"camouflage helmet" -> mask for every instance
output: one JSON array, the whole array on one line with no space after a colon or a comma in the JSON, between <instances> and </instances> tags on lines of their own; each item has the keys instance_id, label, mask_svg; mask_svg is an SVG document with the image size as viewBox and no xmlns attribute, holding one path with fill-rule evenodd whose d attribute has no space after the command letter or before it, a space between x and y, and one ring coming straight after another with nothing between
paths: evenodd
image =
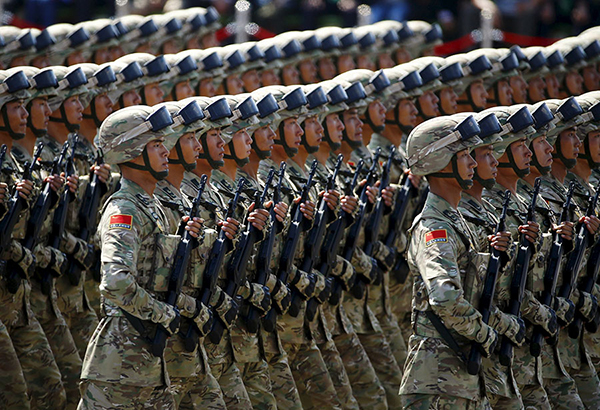
<instances>
[{"instance_id":1,"label":"camouflage helmet","mask_svg":"<svg viewBox=\"0 0 600 410\"><path fill-rule=\"evenodd\" d=\"M370 25L371 26L377 40L377 44L381 51L382 52L392 52L401 46L401 40L398 33L403 27L402 23L394 20L382 20Z\"/></svg>"},{"instance_id":2,"label":"camouflage helmet","mask_svg":"<svg viewBox=\"0 0 600 410\"><path fill-rule=\"evenodd\" d=\"M267 92L267 94L261 93L259 99L254 92L249 94L253 96L253 97L259 110L257 117L258 123L251 127L249 131L251 133L257 129L271 124L274 128L277 128L281 120L281 118L277 112L278 112L280 108L278 102L272 94Z\"/></svg>"},{"instance_id":3,"label":"camouflage helmet","mask_svg":"<svg viewBox=\"0 0 600 410\"><path fill-rule=\"evenodd\" d=\"M117 78L115 73L109 64L104 64L100 66L92 63L84 63L71 66L71 68L81 68L87 78L86 88L88 89L88 92L80 96L80 101L84 108L88 107L95 97L102 94L115 91L117 87Z\"/></svg>"},{"instance_id":4,"label":"camouflage helmet","mask_svg":"<svg viewBox=\"0 0 600 410\"><path fill-rule=\"evenodd\" d=\"M272 40L268 41L262 40L255 43L256 47L261 50L264 55L265 69L272 69L276 70L281 68L284 66L284 62L285 56L283 51L278 44L275 44Z\"/></svg>"},{"instance_id":5,"label":"camouflage helmet","mask_svg":"<svg viewBox=\"0 0 600 410\"><path fill-rule=\"evenodd\" d=\"M226 76L229 76L243 73L243 72L247 71L246 64L246 59L244 55L240 50L238 44L233 44L223 47L216 47L214 48L217 53L221 58L224 64Z\"/></svg>"},{"instance_id":6,"label":"camouflage helmet","mask_svg":"<svg viewBox=\"0 0 600 410\"><path fill-rule=\"evenodd\" d=\"M305 58L302 52L302 46L296 38L279 35L274 37L265 39L258 42L258 46L262 49L266 56L267 65L271 66L269 54L266 50L270 50L274 57L278 52L281 52L281 56L277 56L276 60L280 61L281 67L289 65L294 65L296 64Z\"/></svg>"},{"instance_id":7,"label":"camouflage helmet","mask_svg":"<svg viewBox=\"0 0 600 410\"><path fill-rule=\"evenodd\" d=\"M574 97L563 100L555 99L550 99L544 101L555 117L553 121L555 128L551 130L547 133L547 139L554 146L558 137L563 131L582 125L590 119L587 116L581 115L585 113L582 108Z\"/></svg>"},{"instance_id":8,"label":"camouflage helmet","mask_svg":"<svg viewBox=\"0 0 600 410\"><path fill-rule=\"evenodd\" d=\"M103 153L106 164L122 164L127 163L143 155L146 145L151 142L165 137L174 132L172 128L173 120L167 109L163 107L156 109L146 106L135 106L124 108L113 113L102 123L95 141L96 145ZM149 166L147 160L145 166Z\"/></svg>"},{"instance_id":9,"label":"camouflage helmet","mask_svg":"<svg viewBox=\"0 0 600 410\"><path fill-rule=\"evenodd\" d=\"M197 102L192 100L183 104L179 101L171 101L158 104L154 108L165 107L172 117L174 122L171 126L173 132L165 137L164 146L170 151L177 146L178 139L186 134L191 133L202 132L207 129L207 124L203 121L204 117L204 112L200 107ZM179 158L183 158L181 152L178 152Z\"/></svg>"},{"instance_id":10,"label":"camouflage helmet","mask_svg":"<svg viewBox=\"0 0 600 410\"><path fill-rule=\"evenodd\" d=\"M49 46L49 57L52 65L65 64L68 56L75 52L81 52L86 61L90 59L92 51L89 49L91 36L87 30L82 26L77 27L67 23L62 23L49 26L46 30L49 34L53 36L56 42Z\"/></svg>"},{"instance_id":11,"label":"camouflage helmet","mask_svg":"<svg viewBox=\"0 0 600 410\"><path fill-rule=\"evenodd\" d=\"M162 82L170 80L175 74L166 61L164 55L156 56L146 53L134 53L132 54L126 55L116 60L118 62L128 64L134 61L138 62L142 68L143 75L142 80L144 86L155 83L162 84Z\"/></svg>"},{"instance_id":12,"label":"camouflage helmet","mask_svg":"<svg viewBox=\"0 0 600 410\"><path fill-rule=\"evenodd\" d=\"M385 99L384 104L388 110L396 106L400 100L404 99L417 97L423 94L421 87L423 83L420 75L417 69L406 64L401 64L392 68L383 70L390 81L391 85L391 92L388 98Z\"/></svg>"},{"instance_id":13,"label":"camouflage helmet","mask_svg":"<svg viewBox=\"0 0 600 410\"><path fill-rule=\"evenodd\" d=\"M164 54L163 46L168 41L173 40L177 40L177 46L179 49L183 48L182 36L183 34L183 22L178 17L169 13L153 16L153 18L159 28L160 37L155 44L158 48L159 54Z\"/></svg>"},{"instance_id":14,"label":"camouflage helmet","mask_svg":"<svg viewBox=\"0 0 600 410\"><path fill-rule=\"evenodd\" d=\"M327 115L347 110L349 108L346 102L348 96L344 89L342 85L332 79L327 81L323 81L317 84L324 90L326 94L328 99L327 110Z\"/></svg>"},{"instance_id":15,"label":"camouflage helmet","mask_svg":"<svg viewBox=\"0 0 600 410\"><path fill-rule=\"evenodd\" d=\"M308 102L307 105L308 112L301 116L299 120L300 123L304 122L308 117L318 116L320 122L329 113L328 106L329 101L326 93L320 83L315 83L301 86L303 91L306 96Z\"/></svg>"},{"instance_id":16,"label":"camouflage helmet","mask_svg":"<svg viewBox=\"0 0 600 410\"><path fill-rule=\"evenodd\" d=\"M527 67L521 70L521 73L526 82L535 77L543 76L550 72L548 66L548 62L543 47L529 47L522 49L522 51L526 57L528 62Z\"/></svg>"},{"instance_id":17,"label":"camouflage helmet","mask_svg":"<svg viewBox=\"0 0 600 410\"><path fill-rule=\"evenodd\" d=\"M125 52L129 54L134 52L138 46L146 43L153 44L159 41L164 32L160 30L153 16L143 16L131 14L119 18L118 22L127 30L127 34L123 35L122 38L121 45L125 48Z\"/></svg>"},{"instance_id":18,"label":"camouflage helmet","mask_svg":"<svg viewBox=\"0 0 600 410\"><path fill-rule=\"evenodd\" d=\"M472 83L478 80L484 80L492 76L491 70L493 69L492 63L486 55L472 56L474 55L469 56L466 54L455 54L446 58L447 64L460 63L464 74L462 86L455 89L456 93L460 95L465 92Z\"/></svg>"},{"instance_id":19,"label":"camouflage helmet","mask_svg":"<svg viewBox=\"0 0 600 410\"><path fill-rule=\"evenodd\" d=\"M111 66L116 75L118 86L115 90L109 92L108 96L115 105L123 95L131 90L135 90L144 86L143 73L142 67L135 60L127 64L123 62L116 61L108 63Z\"/></svg>"},{"instance_id":20,"label":"camouflage helmet","mask_svg":"<svg viewBox=\"0 0 600 410\"><path fill-rule=\"evenodd\" d=\"M232 125L224 129L223 132L232 135L239 131L255 125L258 123L258 116L260 112L251 94L247 93L232 95L227 95L223 96L229 105L233 116L231 117Z\"/></svg>"},{"instance_id":21,"label":"camouflage helmet","mask_svg":"<svg viewBox=\"0 0 600 410\"><path fill-rule=\"evenodd\" d=\"M563 56L567 69L576 70L581 68L587 65L586 56L585 52L580 44L580 42L577 37L568 37L560 40L545 48L549 51L559 51Z\"/></svg>"},{"instance_id":22,"label":"camouflage helmet","mask_svg":"<svg viewBox=\"0 0 600 410\"><path fill-rule=\"evenodd\" d=\"M74 68L61 66L53 66L52 69L58 81L57 96L50 98L48 102L52 111L54 111L61 107L64 101L74 96L80 96L89 92L88 88L86 86L88 80L85 74L81 68L77 67Z\"/></svg>"},{"instance_id":23,"label":"camouflage helmet","mask_svg":"<svg viewBox=\"0 0 600 410\"><path fill-rule=\"evenodd\" d=\"M409 62L403 65L410 70L414 68L418 71L423 84L419 87L423 93L430 91L435 92L447 87L448 86L441 81L441 75L437 66L441 64L439 57L420 57Z\"/></svg>"},{"instance_id":24,"label":"camouflage helmet","mask_svg":"<svg viewBox=\"0 0 600 410\"><path fill-rule=\"evenodd\" d=\"M324 56L321 48L322 46L319 38L314 31L307 30L305 31L291 31L285 32L277 36L279 38L284 41L295 39L301 44L300 60L309 59L318 59Z\"/></svg>"},{"instance_id":25,"label":"camouflage helmet","mask_svg":"<svg viewBox=\"0 0 600 410\"><path fill-rule=\"evenodd\" d=\"M467 58L475 59L483 54L488 58L492 65L491 71L491 76L484 79L484 85L486 89L492 88L494 84L502 80L518 75L519 61L516 54L508 49L500 49L485 48L474 50L466 54Z\"/></svg>"},{"instance_id":26,"label":"camouflage helmet","mask_svg":"<svg viewBox=\"0 0 600 410\"><path fill-rule=\"evenodd\" d=\"M197 80L199 81L206 78L214 78L218 81L225 77L225 65L216 48L202 49L197 49L185 50L177 55L190 55L194 60L198 68L197 71L198 76ZM197 81L193 82L197 84Z\"/></svg>"},{"instance_id":27,"label":"camouflage helmet","mask_svg":"<svg viewBox=\"0 0 600 410\"><path fill-rule=\"evenodd\" d=\"M337 27L325 26L327 27L322 27L315 30L313 32L317 37L321 44L321 49L324 57L336 57L341 55L341 51L342 45L339 36L339 28Z\"/></svg>"},{"instance_id":28,"label":"camouflage helmet","mask_svg":"<svg viewBox=\"0 0 600 410\"><path fill-rule=\"evenodd\" d=\"M48 68L40 69L36 67L22 66L23 67L14 68L7 70L7 73L11 73L21 70L27 77L31 86L29 90L30 96L26 101L26 104L37 98L57 96L56 88L58 87L58 81L52 69Z\"/></svg>"},{"instance_id":29,"label":"camouflage helmet","mask_svg":"<svg viewBox=\"0 0 600 410\"><path fill-rule=\"evenodd\" d=\"M413 39L410 45L412 55L416 57L422 56L423 52L436 46L442 43L443 34L441 28L438 24L431 24L424 21L416 20L412 20L405 23L413 34Z\"/></svg>"},{"instance_id":30,"label":"camouflage helmet","mask_svg":"<svg viewBox=\"0 0 600 410\"><path fill-rule=\"evenodd\" d=\"M0 71L0 108L4 107L4 105L10 102L18 100L27 100L31 95L29 91L30 87L29 81L25 73L18 67L8 71Z\"/></svg>"},{"instance_id":31,"label":"camouflage helmet","mask_svg":"<svg viewBox=\"0 0 600 410\"><path fill-rule=\"evenodd\" d=\"M358 41L358 49L356 49L356 56L361 55L369 55L378 54L379 52L377 41L374 30L371 25L366 25L353 28L352 30Z\"/></svg>"},{"instance_id":32,"label":"camouflage helmet","mask_svg":"<svg viewBox=\"0 0 600 410\"><path fill-rule=\"evenodd\" d=\"M576 38L576 42L584 49L586 56L586 60L590 63L595 63L600 62L600 42L598 38L597 34L589 35L582 34Z\"/></svg>"},{"instance_id":33,"label":"camouflage helmet","mask_svg":"<svg viewBox=\"0 0 600 410\"><path fill-rule=\"evenodd\" d=\"M337 82L344 87L344 89L348 96L346 103L350 109L357 108L359 115L362 115L371 101L368 98L367 92L360 80L355 80L352 73L356 70L352 70L339 75L332 80L333 81ZM346 78L354 80L353 82L346 80Z\"/></svg>"},{"instance_id":34,"label":"camouflage helmet","mask_svg":"<svg viewBox=\"0 0 600 410\"><path fill-rule=\"evenodd\" d=\"M193 57L187 53L179 53L177 54L165 54L164 57L166 62L171 68L171 69L175 74L161 83L161 87L166 95L172 94L173 100L177 100L174 88L177 84L189 81L192 89L196 83L199 76L197 63Z\"/></svg>"},{"instance_id":35,"label":"camouflage helmet","mask_svg":"<svg viewBox=\"0 0 600 410\"><path fill-rule=\"evenodd\" d=\"M74 27L84 27L90 35L90 44L89 46L90 50L94 52L99 49L113 47L119 45L119 40L118 40L120 33L112 20L105 18L82 22Z\"/></svg>"},{"instance_id":36,"label":"camouflage helmet","mask_svg":"<svg viewBox=\"0 0 600 410\"><path fill-rule=\"evenodd\" d=\"M593 91L575 97L576 100L585 112L581 115L587 120L577 128L577 133L582 142L586 139L589 132L600 130L600 117L599 119L600 112L598 103L600 102L600 91Z\"/></svg>"},{"instance_id":37,"label":"camouflage helmet","mask_svg":"<svg viewBox=\"0 0 600 410\"><path fill-rule=\"evenodd\" d=\"M10 26L0 26L0 39L2 40L0 44L0 62L3 67L9 67L14 58L25 57L26 63L28 63L36 56L35 39L32 30L28 29L22 29Z\"/></svg>"},{"instance_id":38,"label":"camouflage helmet","mask_svg":"<svg viewBox=\"0 0 600 410\"><path fill-rule=\"evenodd\" d=\"M408 163L412 173L416 175L430 175L438 173L451 163L456 153L466 149L470 149L475 146L481 144L481 140L478 136L480 129L474 117L469 115L466 119L450 116L444 116L424 122L414 128L408 137L406 148L407 149Z\"/></svg>"},{"instance_id":39,"label":"camouflage helmet","mask_svg":"<svg viewBox=\"0 0 600 410\"><path fill-rule=\"evenodd\" d=\"M245 42L237 45L238 49L245 59L245 71L260 69L266 67L265 57L266 58L264 51L258 46L256 42Z\"/></svg>"}]
</instances>

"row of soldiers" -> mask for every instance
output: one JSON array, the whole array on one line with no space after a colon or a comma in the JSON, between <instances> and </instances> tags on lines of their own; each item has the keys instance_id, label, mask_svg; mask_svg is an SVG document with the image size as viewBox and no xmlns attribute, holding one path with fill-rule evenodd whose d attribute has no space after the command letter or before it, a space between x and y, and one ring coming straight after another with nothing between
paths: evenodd
<instances>
[{"instance_id":1,"label":"row of soldiers","mask_svg":"<svg viewBox=\"0 0 600 410\"><path fill-rule=\"evenodd\" d=\"M495 408L569 406L593 408L599 394L594 366L594 342L561 349L562 338L540 356L527 356L519 314L494 313L493 327L475 324L482 320L450 290L470 286L467 303L478 300L478 287L465 280L444 284L436 294L418 278L438 251L443 272L466 273L465 259L480 267L486 264L465 257L467 250L487 247L487 236L495 234L481 207L473 209L480 245L457 242L451 226L436 225L406 254L407 232L416 209L441 209L444 203L430 204L440 185L427 197L423 174L456 195L483 166L465 172L459 165L455 140L427 145L469 127L462 139L476 142L474 128L495 147L500 137L509 141L496 155L505 166L475 179L474 207L484 186L492 190L495 173L530 167L533 175L551 172L549 153L556 151L556 163L574 164L558 138L531 158L533 148L551 136L549 123L573 139L573 124L593 126L594 93L562 103L567 96L598 89L597 55L600 47L593 31L545 49L480 50L443 59L429 56L394 66L408 46L400 41L365 49L359 41L345 49L343 38L385 38L369 28L285 34L269 41L164 56L136 53L99 66L92 64L50 68L16 67L0 73L3 98L0 141L6 145L3 230L6 267L2 287L2 336L7 348L2 393L9 408L74 408L80 398L77 383L81 377L81 408L143 407L258 408L424 408L452 396L458 408L490 401ZM557 316L565 328L576 308L589 321L598 305L590 291L576 291L549 306L535 302L546 283L530 289L525 319L555 335ZM512 367L484 359L485 393L429 316L434 310L462 350L474 339L491 355L498 333L520 345ZM175 301L165 303L174 288L169 281L180 236L197 242ZM405 146L408 133L419 123L442 114L481 111L489 106L505 106L475 119L466 115L429 121L410 135L425 146ZM513 222L537 244L551 236L552 223ZM530 117L538 119L539 136L528 140L519 133ZM495 304L504 310L511 276L499 284ZM530 269L544 272L547 252L541 249ZM513 249L506 233L491 242L499 250ZM571 239L575 217L554 230ZM389 32L398 34L411 25L385 21ZM365 69L346 71L355 64L377 68L391 63L394 67L375 72ZM449 243L461 251L456 267L451 266ZM155 334L172 334L163 353ZM590 214L584 221L594 233L599 222ZM512 209L509 215L519 221L525 210ZM266 49L253 66L251 54ZM491 130L494 117L502 129L483 135ZM280 49L279 57L269 61L269 52ZM459 224L449 209L443 217ZM178 229L181 216L194 216ZM116 191L102 210L100 201ZM101 244L93 243L97 223ZM414 278L416 305L410 306ZM512 102L538 104L525 109ZM517 145L526 153L517 162ZM104 298L100 311L98 281ZM338 49L326 46L337 37ZM37 139L45 144L36 156ZM421 299L428 293L432 308Z\"/></svg>"}]
</instances>

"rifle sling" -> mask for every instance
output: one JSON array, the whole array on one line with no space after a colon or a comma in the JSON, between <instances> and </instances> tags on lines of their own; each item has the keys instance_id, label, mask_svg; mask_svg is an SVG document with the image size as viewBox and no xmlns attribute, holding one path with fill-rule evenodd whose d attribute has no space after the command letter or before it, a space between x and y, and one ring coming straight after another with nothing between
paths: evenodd
<instances>
[{"instance_id":1,"label":"rifle sling","mask_svg":"<svg viewBox=\"0 0 600 410\"><path fill-rule=\"evenodd\" d=\"M465 355L460 348L458 344L450 332L445 326L440 319L432 310L428 310L424 312L428 318L442 338L446 343L457 355L463 362L467 362Z\"/></svg>"}]
</instances>

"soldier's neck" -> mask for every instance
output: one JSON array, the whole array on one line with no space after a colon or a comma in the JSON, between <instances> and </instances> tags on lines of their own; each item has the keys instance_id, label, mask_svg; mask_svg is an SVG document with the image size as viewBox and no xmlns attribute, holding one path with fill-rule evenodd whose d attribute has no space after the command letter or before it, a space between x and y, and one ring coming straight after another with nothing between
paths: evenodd
<instances>
[{"instance_id":1,"label":"soldier's neck","mask_svg":"<svg viewBox=\"0 0 600 410\"><path fill-rule=\"evenodd\" d=\"M344 158L344 162L347 163L350 158L353 151L353 149L350 145L343 141L342 144L340 151L343 154Z\"/></svg>"},{"instance_id":2,"label":"soldier's neck","mask_svg":"<svg viewBox=\"0 0 600 410\"><path fill-rule=\"evenodd\" d=\"M190 172L199 177L203 175L205 175L210 179L211 174L213 169L207 161L200 159L196 161L196 168Z\"/></svg>"},{"instance_id":3,"label":"soldier's neck","mask_svg":"<svg viewBox=\"0 0 600 410\"><path fill-rule=\"evenodd\" d=\"M453 209L457 209L461 198L462 189L460 187L457 183L453 183L448 179L438 178L429 176L428 180L430 187L430 192L441 197L449 203Z\"/></svg>"},{"instance_id":4,"label":"soldier's neck","mask_svg":"<svg viewBox=\"0 0 600 410\"><path fill-rule=\"evenodd\" d=\"M542 176L535 166L531 166L530 170L531 170L529 174L523 178L529 185L534 186L536 178L540 177Z\"/></svg>"},{"instance_id":5,"label":"soldier's neck","mask_svg":"<svg viewBox=\"0 0 600 410\"><path fill-rule=\"evenodd\" d=\"M37 136L32 132L28 126L25 137L18 142L19 145L30 154L32 155L34 151L37 140Z\"/></svg>"},{"instance_id":6,"label":"soldier's neck","mask_svg":"<svg viewBox=\"0 0 600 410\"><path fill-rule=\"evenodd\" d=\"M13 140L7 132L1 131L0 132L0 145L4 145L3 144L7 146L7 153L10 152L11 149L13 144Z\"/></svg>"},{"instance_id":7,"label":"soldier's neck","mask_svg":"<svg viewBox=\"0 0 600 410\"><path fill-rule=\"evenodd\" d=\"M317 160L320 164L325 166L329 157L329 155L331 151L329 144L325 143L321 143L319 147L319 150L315 153L313 155Z\"/></svg>"},{"instance_id":8,"label":"soldier's neck","mask_svg":"<svg viewBox=\"0 0 600 410\"><path fill-rule=\"evenodd\" d=\"M517 183L519 178L514 171L510 168L498 168L498 174L496 178L496 182L503 187L511 192L512 195L516 195Z\"/></svg>"},{"instance_id":9,"label":"soldier's neck","mask_svg":"<svg viewBox=\"0 0 600 410\"><path fill-rule=\"evenodd\" d=\"M553 177L557 179L560 183L563 183L568 171L566 167L562 162L560 159L555 158L552 164L551 169L551 173Z\"/></svg>"},{"instance_id":10,"label":"soldier's neck","mask_svg":"<svg viewBox=\"0 0 600 410\"><path fill-rule=\"evenodd\" d=\"M469 189L464 192L474 197L480 204L482 201L482 195L483 187L480 183L475 180L474 180L472 188Z\"/></svg>"},{"instance_id":11,"label":"soldier's neck","mask_svg":"<svg viewBox=\"0 0 600 410\"><path fill-rule=\"evenodd\" d=\"M235 160L225 159L224 161L224 165L220 170L230 178L235 181L236 177L237 169L238 169L237 164Z\"/></svg>"},{"instance_id":12,"label":"soldier's neck","mask_svg":"<svg viewBox=\"0 0 600 410\"><path fill-rule=\"evenodd\" d=\"M295 162L301 167L304 169L306 165L307 159L309 154L303 146L300 146L298 152L292 159Z\"/></svg>"},{"instance_id":13,"label":"soldier's neck","mask_svg":"<svg viewBox=\"0 0 600 410\"><path fill-rule=\"evenodd\" d=\"M399 147L401 144L403 133L397 125L388 123L380 134L392 143L395 147Z\"/></svg>"},{"instance_id":14,"label":"soldier's neck","mask_svg":"<svg viewBox=\"0 0 600 410\"><path fill-rule=\"evenodd\" d=\"M123 166L121 169L123 178L127 179L135 183L141 187L149 196L152 196L156 186L157 181L150 173L146 171L138 170Z\"/></svg>"},{"instance_id":15,"label":"soldier's neck","mask_svg":"<svg viewBox=\"0 0 600 410\"><path fill-rule=\"evenodd\" d=\"M54 138L58 143L64 144L68 139L69 132L65 125L61 122L54 122L50 121L48 125L48 134Z\"/></svg>"},{"instance_id":16,"label":"soldier's neck","mask_svg":"<svg viewBox=\"0 0 600 410\"><path fill-rule=\"evenodd\" d=\"M93 142L98 130L94 121L90 119L84 119L80 125L79 135L84 137L89 142L93 143Z\"/></svg>"},{"instance_id":17,"label":"soldier's neck","mask_svg":"<svg viewBox=\"0 0 600 410\"><path fill-rule=\"evenodd\" d=\"M284 149L283 146L279 145L275 145L272 150L271 153L271 158L274 162L279 163L283 161L285 161L289 158Z\"/></svg>"},{"instance_id":18,"label":"soldier's neck","mask_svg":"<svg viewBox=\"0 0 600 410\"><path fill-rule=\"evenodd\" d=\"M368 145L371 139L374 132L370 126L364 121L363 129L363 133L362 140L363 138L363 143L366 147Z\"/></svg>"},{"instance_id":19,"label":"soldier's neck","mask_svg":"<svg viewBox=\"0 0 600 410\"><path fill-rule=\"evenodd\" d=\"M570 171L581 178L587 183L589 183L589 179L591 175L592 171L586 159L578 159L577 162L576 166L572 169Z\"/></svg>"},{"instance_id":20,"label":"soldier's neck","mask_svg":"<svg viewBox=\"0 0 600 410\"><path fill-rule=\"evenodd\" d=\"M249 175L256 181L258 180L258 170L260 163L260 159L257 154L253 151L252 151L249 158L249 162L241 168L241 169Z\"/></svg>"},{"instance_id":21,"label":"soldier's neck","mask_svg":"<svg viewBox=\"0 0 600 410\"><path fill-rule=\"evenodd\" d=\"M166 180L174 186L177 191L179 191L184 174L185 170L183 166L178 164L170 164L169 168L169 172Z\"/></svg>"}]
</instances>

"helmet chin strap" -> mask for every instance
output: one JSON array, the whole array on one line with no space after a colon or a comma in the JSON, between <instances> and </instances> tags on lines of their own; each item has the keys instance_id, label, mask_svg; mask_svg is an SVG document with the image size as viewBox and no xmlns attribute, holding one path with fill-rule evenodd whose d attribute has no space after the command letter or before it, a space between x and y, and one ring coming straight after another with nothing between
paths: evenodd
<instances>
[{"instance_id":1,"label":"helmet chin strap","mask_svg":"<svg viewBox=\"0 0 600 410\"><path fill-rule=\"evenodd\" d=\"M59 109L60 114L60 118L49 117L51 122L56 122L63 123L66 127L69 132L73 133L77 132L80 128L80 124L74 124L69 122L66 113L63 102L61 104Z\"/></svg>"},{"instance_id":2,"label":"helmet chin strap","mask_svg":"<svg viewBox=\"0 0 600 410\"><path fill-rule=\"evenodd\" d=\"M207 142L207 131L200 136L200 140L202 147L202 151L199 155L199 158L204 159L208 162L212 169L218 169L224 166L224 160L215 160L211 157Z\"/></svg>"},{"instance_id":3,"label":"helmet chin strap","mask_svg":"<svg viewBox=\"0 0 600 410\"><path fill-rule=\"evenodd\" d=\"M377 133L381 133L385 128L385 122L381 125L376 125L374 124L369 111L367 108L365 115L365 121L373 131Z\"/></svg>"},{"instance_id":4,"label":"helmet chin strap","mask_svg":"<svg viewBox=\"0 0 600 410\"><path fill-rule=\"evenodd\" d=\"M484 188L488 189L492 189L496 182L496 178L492 178L484 179L480 177L477 171L477 168L475 168L474 180L481 184Z\"/></svg>"},{"instance_id":5,"label":"helmet chin strap","mask_svg":"<svg viewBox=\"0 0 600 410\"><path fill-rule=\"evenodd\" d=\"M558 159L564 164L567 169L570 169L574 168L577 163L577 158L573 159L567 159L564 155L561 145L561 140L560 135L556 141L555 147L556 147L555 153L552 154L554 158Z\"/></svg>"},{"instance_id":6,"label":"helmet chin strap","mask_svg":"<svg viewBox=\"0 0 600 410\"><path fill-rule=\"evenodd\" d=\"M325 118L321 124L324 130L324 139L329 145L332 151L336 151L340 149L341 147L341 142L333 142L329 133L328 128L326 117Z\"/></svg>"},{"instance_id":7,"label":"helmet chin strap","mask_svg":"<svg viewBox=\"0 0 600 410\"><path fill-rule=\"evenodd\" d=\"M452 172L438 172L430 174L430 176L441 178L449 178L454 179L458 182L460 187L464 190L467 190L473 187L473 179L463 179L460 175L458 171L457 158L456 154L454 154L451 160Z\"/></svg>"},{"instance_id":8,"label":"helmet chin strap","mask_svg":"<svg viewBox=\"0 0 600 410\"><path fill-rule=\"evenodd\" d=\"M36 137L41 137L47 134L47 130L45 129L40 129L36 128L33 124L32 118L32 114L30 114L27 119L27 125L29 129L33 132ZM27 106L26 108L29 113L31 113L31 109L32 103L31 101Z\"/></svg>"},{"instance_id":9,"label":"helmet chin strap","mask_svg":"<svg viewBox=\"0 0 600 410\"><path fill-rule=\"evenodd\" d=\"M532 152L532 163L541 174L542 175L547 175L549 174L551 170L551 166L542 166L537 157L535 150L532 146L530 149Z\"/></svg>"},{"instance_id":10,"label":"helmet chin strap","mask_svg":"<svg viewBox=\"0 0 600 410\"><path fill-rule=\"evenodd\" d=\"M415 104L419 113L419 114L424 120L428 120L436 117L430 116L425 114L422 108L422 106L418 97L415 102Z\"/></svg>"},{"instance_id":11,"label":"helmet chin strap","mask_svg":"<svg viewBox=\"0 0 600 410\"><path fill-rule=\"evenodd\" d=\"M403 125L400 121L400 113L399 115L400 107L398 102L394 108L393 112L394 114L394 119L392 120L385 119L385 124L387 124L394 125L399 127L403 134L407 135L411 134L409 133L415 128L411 125Z\"/></svg>"},{"instance_id":12,"label":"helmet chin strap","mask_svg":"<svg viewBox=\"0 0 600 410\"><path fill-rule=\"evenodd\" d=\"M196 167L196 162L194 161L193 163L189 163L185 161L185 157L180 144L180 140L179 139L175 145L175 149L177 154L177 158L173 159L169 159L169 163L182 165L185 170L187 171L191 171L195 169Z\"/></svg>"},{"instance_id":13,"label":"helmet chin strap","mask_svg":"<svg viewBox=\"0 0 600 410\"><path fill-rule=\"evenodd\" d=\"M164 180L168 175L168 171L162 171L158 172L154 170L151 166L146 147L145 147L142 153L142 157L145 165L140 165L132 162L128 162L120 164L120 165L128 167L134 169L148 172L158 181Z\"/></svg>"},{"instance_id":14,"label":"helmet chin strap","mask_svg":"<svg viewBox=\"0 0 600 410\"><path fill-rule=\"evenodd\" d=\"M279 138L274 140L274 144L283 146L284 150L289 157L291 158L297 154L298 153L298 149L294 147L290 147L287 143L285 137L285 126L284 121L281 121L278 128L278 136Z\"/></svg>"},{"instance_id":15,"label":"helmet chin strap","mask_svg":"<svg viewBox=\"0 0 600 410\"><path fill-rule=\"evenodd\" d=\"M18 133L13 130L10 124L9 118L8 117L6 105L4 105L1 110L3 120L5 125L1 127L0 126L0 131L4 131L8 133L13 140L19 140L24 138L25 137L25 133Z\"/></svg>"},{"instance_id":16,"label":"helmet chin strap","mask_svg":"<svg viewBox=\"0 0 600 410\"><path fill-rule=\"evenodd\" d=\"M476 106L474 100L472 96L472 90L470 85L467 89L466 93L467 97L467 100L458 100L457 103L463 105L469 105L474 112L479 112L483 111L486 107L480 107Z\"/></svg>"},{"instance_id":17,"label":"helmet chin strap","mask_svg":"<svg viewBox=\"0 0 600 410\"><path fill-rule=\"evenodd\" d=\"M519 178L523 178L528 175L529 175L530 171L527 167L527 169L522 169L518 168L513 156L512 151L509 147L506 151L509 161L510 162L506 163L500 162L498 165L499 168L509 168L513 170Z\"/></svg>"},{"instance_id":18,"label":"helmet chin strap","mask_svg":"<svg viewBox=\"0 0 600 410\"><path fill-rule=\"evenodd\" d=\"M600 168L600 162L594 162L591 157L588 153L590 152L589 142L589 138L586 137L583 142L585 150L585 153L580 152L578 155L578 159L585 159L588 163L589 167L592 169L596 169Z\"/></svg>"},{"instance_id":19,"label":"helmet chin strap","mask_svg":"<svg viewBox=\"0 0 600 410\"><path fill-rule=\"evenodd\" d=\"M249 158L239 158L236 152L234 144L232 139L228 144L231 154L225 154L224 157L226 159L234 160L239 167L242 167L249 163Z\"/></svg>"},{"instance_id":20,"label":"helmet chin strap","mask_svg":"<svg viewBox=\"0 0 600 410\"><path fill-rule=\"evenodd\" d=\"M96 127L99 128L103 122L99 120L99 119L97 115L96 104L96 97L93 97L95 98L91 101L90 106L91 114L87 114L83 113L83 118L89 119L93 120Z\"/></svg>"}]
</instances>

